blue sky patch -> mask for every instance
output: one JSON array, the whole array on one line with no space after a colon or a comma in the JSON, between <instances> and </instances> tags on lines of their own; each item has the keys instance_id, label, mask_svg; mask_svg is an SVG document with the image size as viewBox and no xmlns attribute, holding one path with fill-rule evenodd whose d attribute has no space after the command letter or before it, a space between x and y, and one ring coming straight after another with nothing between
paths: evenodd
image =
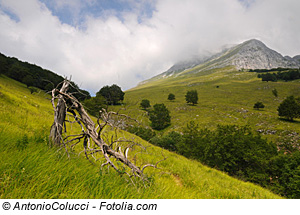
<instances>
[{"instance_id":1,"label":"blue sky patch","mask_svg":"<svg viewBox=\"0 0 300 215\"><path fill-rule=\"evenodd\" d=\"M123 18L124 13L131 12L137 14L139 23L146 18L151 18L152 14L155 9L155 1L145 1L139 0L135 1L117 0L105 0L89 1L91 2L81 0L79 1L64 1L63 3L59 3L55 1L44 0L40 0L40 2L44 3L54 16L58 17L62 23L65 23L73 26L77 26L82 24L87 16L91 16L97 18L105 18L111 15L115 16L123 22L124 16Z\"/></svg>"},{"instance_id":2,"label":"blue sky patch","mask_svg":"<svg viewBox=\"0 0 300 215\"><path fill-rule=\"evenodd\" d=\"M10 17L10 19L15 20L13 21L19 22L20 20L20 18L11 10L5 7L0 3L0 11L1 11Z\"/></svg>"}]
</instances>

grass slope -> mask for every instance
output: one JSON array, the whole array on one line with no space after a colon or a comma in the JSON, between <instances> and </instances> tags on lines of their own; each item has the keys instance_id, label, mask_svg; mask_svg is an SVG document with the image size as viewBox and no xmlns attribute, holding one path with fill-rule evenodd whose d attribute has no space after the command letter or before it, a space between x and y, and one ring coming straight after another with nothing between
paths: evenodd
<instances>
[{"instance_id":1,"label":"grass slope","mask_svg":"<svg viewBox=\"0 0 300 215\"><path fill-rule=\"evenodd\" d=\"M149 125L149 120L145 117L141 117L144 111L140 110L139 104L142 99L149 99L152 106L156 103L164 103L170 111L172 126L165 130L176 130L180 131L189 121L194 120L202 127L214 129L217 124L226 124L249 125L255 130L271 131L276 131L276 135L265 135L271 140L277 140L285 132L299 131L299 122L288 122L278 118L278 114L277 109L280 103L288 96L293 95L299 98L300 94L300 84L299 80L288 82L263 82L257 78L257 73L243 72L237 71L233 67L228 67L195 73L190 73L198 67L188 70L186 75L171 77L150 82L127 91L125 95L125 104L127 111L136 117L140 117L146 125ZM193 106L186 104L185 95L188 90L197 90L199 99L197 105ZM258 101L264 102L265 108L261 110L256 110L252 107ZM167 100L169 92L175 94L176 98L173 102ZM272 90L276 88L278 92L278 99L272 94Z\"/></svg>"},{"instance_id":2,"label":"grass slope","mask_svg":"<svg viewBox=\"0 0 300 215\"><path fill-rule=\"evenodd\" d=\"M145 187L143 183L138 183L134 186L126 181L126 177L122 177L112 170L108 173L100 171L98 167L91 165L84 157L73 153L69 159L63 151L56 148L49 148L47 144L47 137L53 118L53 112L50 102L45 94L41 92L32 95L24 85L0 75L0 78L0 181L0 198L155 198L263 198L281 198L258 186L234 179L223 173L205 166L198 162L189 160L183 157L151 145L141 140L142 145L149 146L148 153L139 156L147 162L155 162L161 159L162 152L168 159L159 164L160 170L147 169L147 174L153 179ZM24 146L28 143L27 147L23 149L17 146ZM132 91L130 95L134 95L137 91ZM124 132L125 137L131 134Z\"/></svg>"}]
</instances>

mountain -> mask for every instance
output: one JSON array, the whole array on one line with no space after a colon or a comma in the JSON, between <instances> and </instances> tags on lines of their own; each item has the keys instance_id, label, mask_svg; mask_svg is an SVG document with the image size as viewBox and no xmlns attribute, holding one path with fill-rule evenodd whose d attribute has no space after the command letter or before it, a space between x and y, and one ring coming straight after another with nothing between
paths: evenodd
<instances>
[{"instance_id":1,"label":"mountain","mask_svg":"<svg viewBox=\"0 0 300 215\"><path fill-rule=\"evenodd\" d=\"M284 57L279 53L267 47L265 44L258 40L252 39L234 47L223 55L222 55L221 59L216 59L215 62L218 67L221 67L231 65L236 66L237 69L268 69L281 67L284 68L299 68L300 64L293 59L288 57Z\"/></svg>"},{"instance_id":2,"label":"mountain","mask_svg":"<svg viewBox=\"0 0 300 215\"><path fill-rule=\"evenodd\" d=\"M162 73L150 79L150 80L154 80L171 76L184 74L189 73L195 73L210 69L226 67L227 66L235 66L237 70L244 69L268 69L281 67L282 68L296 68L300 67L300 54L292 58L288 56L283 56L279 53L269 48L262 42L256 39L252 39L237 45L224 49L220 52L209 57L203 57L196 59L181 62L177 63L165 72ZM144 83L149 81L145 81Z\"/></svg>"},{"instance_id":3,"label":"mountain","mask_svg":"<svg viewBox=\"0 0 300 215\"><path fill-rule=\"evenodd\" d=\"M200 64L205 63L209 58L210 60L211 56L203 56L199 57L194 57L194 58L182 61L179 62L175 64L167 70L164 74L166 76L170 76L177 73L189 68L192 68Z\"/></svg>"},{"instance_id":4,"label":"mountain","mask_svg":"<svg viewBox=\"0 0 300 215\"><path fill-rule=\"evenodd\" d=\"M300 55L297 55L292 58L299 63L300 63Z\"/></svg>"}]
</instances>

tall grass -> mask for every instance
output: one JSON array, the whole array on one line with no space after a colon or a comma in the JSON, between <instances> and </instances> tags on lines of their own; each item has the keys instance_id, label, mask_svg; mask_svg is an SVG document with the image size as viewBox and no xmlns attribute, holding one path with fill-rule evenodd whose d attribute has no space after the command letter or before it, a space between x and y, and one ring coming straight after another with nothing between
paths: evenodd
<instances>
[{"instance_id":1,"label":"tall grass","mask_svg":"<svg viewBox=\"0 0 300 215\"><path fill-rule=\"evenodd\" d=\"M240 181L230 177L224 173L209 168L196 161L189 160L183 157L154 146L125 132L119 133L125 137L135 138L142 144L147 147L147 152L140 154L138 159L142 163L154 163L166 156L168 159L159 164L159 169L146 168L146 173L149 178L148 182L137 181L133 184L129 182L127 177L121 176L111 169L108 171L92 165L83 156L76 153L71 153L69 159L63 149L49 147L47 143L49 130L53 119L53 111L47 96L41 92L32 96L26 86L5 77L0 76L0 166L0 198L281 198L258 186Z\"/></svg>"}]
</instances>

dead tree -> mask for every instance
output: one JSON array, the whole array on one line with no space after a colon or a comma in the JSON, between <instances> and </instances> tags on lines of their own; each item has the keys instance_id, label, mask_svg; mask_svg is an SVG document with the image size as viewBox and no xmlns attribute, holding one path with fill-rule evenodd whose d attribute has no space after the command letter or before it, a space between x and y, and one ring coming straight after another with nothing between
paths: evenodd
<instances>
[{"instance_id":1,"label":"dead tree","mask_svg":"<svg viewBox=\"0 0 300 215\"><path fill-rule=\"evenodd\" d=\"M53 89L52 92L52 98L51 102L54 109L54 121L51 127L49 139L50 144L53 145L59 145L63 142L62 139L62 133L65 122L67 106L66 105L66 101L63 95L59 94L56 96L57 89ZM60 90L61 93L66 93L68 89L69 85L69 81L64 81L62 86ZM55 105L55 101L56 97L58 100L56 107Z\"/></svg>"},{"instance_id":2,"label":"dead tree","mask_svg":"<svg viewBox=\"0 0 300 215\"><path fill-rule=\"evenodd\" d=\"M63 146L67 150L81 143L83 144L83 151L87 159L93 163L99 159L101 162L101 167L110 166L119 173L126 174L131 177L134 176L144 178L144 168L151 167L157 168L158 163L167 158L164 158L155 164L145 164L139 167L131 161L129 160L128 151L138 147L145 148L132 140L121 138L117 138L117 135L113 135L109 138L108 132L109 128L117 128L124 125L126 120L130 119L128 116L114 112L108 112L104 109L100 110L98 119L96 124L87 113L83 106L72 94L68 93L68 89L71 85L69 81L65 80L62 85L61 89L59 91L57 88L52 90L52 104L54 111L54 121L51 129L49 138L51 145ZM81 129L81 134L67 134L67 127L66 123L75 123L79 125Z\"/></svg>"}]
</instances>

